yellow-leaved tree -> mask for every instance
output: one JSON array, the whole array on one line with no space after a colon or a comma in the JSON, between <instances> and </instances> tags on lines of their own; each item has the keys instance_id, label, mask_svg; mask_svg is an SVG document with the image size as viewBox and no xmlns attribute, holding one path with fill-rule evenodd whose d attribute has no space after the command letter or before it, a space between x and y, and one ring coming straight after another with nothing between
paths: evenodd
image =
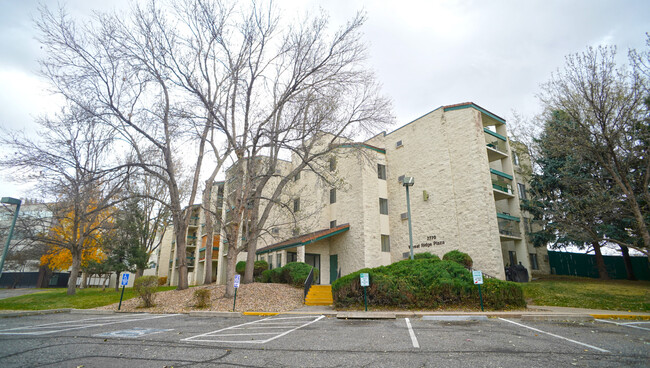
<instances>
[{"instance_id":1,"label":"yellow-leaved tree","mask_svg":"<svg viewBox=\"0 0 650 368\"><path fill-rule=\"evenodd\" d=\"M106 255L102 248L103 240L112 230L112 208L108 207L99 209L93 202L85 207L77 206L77 210L60 210L54 225L50 229L47 239L48 250L41 258L41 265L46 265L53 270L66 270L72 266L72 273L76 275L81 267L85 267L91 261L100 262L106 260Z\"/></svg>"}]
</instances>

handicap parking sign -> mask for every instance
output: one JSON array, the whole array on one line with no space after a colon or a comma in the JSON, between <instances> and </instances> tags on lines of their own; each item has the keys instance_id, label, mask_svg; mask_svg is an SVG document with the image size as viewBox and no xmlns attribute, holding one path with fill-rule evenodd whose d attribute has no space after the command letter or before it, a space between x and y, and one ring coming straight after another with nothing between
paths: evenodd
<instances>
[{"instance_id":1,"label":"handicap parking sign","mask_svg":"<svg viewBox=\"0 0 650 368\"><path fill-rule=\"evenodd\" d=\"M129 278L129 274L128 273L124 273L122 276L121 282L121 286L126 286L128 283Z\"/></svg>"},{"instance_id":2,"label":"handicap parking sign","mask_svg":"<svg viewBox=\"0 0 650 368\"><path fill-rule=\"evenodd\" d=\"M240 275L238 274L236 274L234 278L234 288L239 288L240 284Z\"/></svg>"}]
</instances>

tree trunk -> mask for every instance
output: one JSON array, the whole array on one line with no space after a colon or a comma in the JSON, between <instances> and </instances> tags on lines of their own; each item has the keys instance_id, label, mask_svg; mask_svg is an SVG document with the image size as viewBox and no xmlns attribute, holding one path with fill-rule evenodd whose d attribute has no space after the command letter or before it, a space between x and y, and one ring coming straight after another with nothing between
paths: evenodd
<instances>
[{"instance_id":1,"label":"tree trunk","mask_svg":"<svg viewBox=\"0 0 650 368\"><path fill-rule=\"evenodd\" d=\"M138 278L143 276L144 270L143 268L137 268L134 277L134 282Z\"/></svg>"},{"instance_id":2,"label":"tree trunk","mask_svg":"<svg viewBox=\"0 0 650 368\"><path fill-rule=\"evenodd\" d=\"M72 261L71 272L68 283L67 291L67 295L75 295L76 291L76 282L77 280L81 262L81 252L76 250L72 250Z\"/></svg>"},{"instance_id":3,"label":"tree trunk","mask_svg":"<svg viewBox=\"0 0 650 368\"><path fill-rule=\"evenodd\" d=\"M599 278L605 280L609 280L610 278L607 271L601 251L600 247L601 247L599 243L597 242L592 242L592 245L594 249L596 261L597 268L599 276Z\"/></svg>"},{"instance_id":4,"label":"tree trunk","mask_svg":"<svg viewBox=\"0 0 650 368\"><path fill-rule=\"evenodd\" d=\"M256 239L247 239L247 258L243 283L254 283L254 265L256 257Z\"/></svg>"},{"instance_id":5,"label":"tree trunk","mask_svg":"<svg viewBox=\"0 0 650 368\"><path fill-rule=\"evenodd\" d=\"M636 281L637 279L634 274L633 267L631 261L631 259L629 253L629 248L625 246L619 245L622 253L626 271L627 277L628 280L632 280Z\"/></svg>"},{"instance_id":6,"label":"tree trunk","mask_svg":"<svg viewBox=\"0 0 650 368\"><path fill-rule=\"evenodd\" d=\"M80 288L83 289L87 288L88 286L88 273L84 271L83 273L82 271L82 280Z\"/></svg>"},{"instance_id":7,"label":"tree trunk","mask_svg":"<svg viewBox=\"0 0 650 368\"><path fill-rule=\"evenodd\" d=\"M233 297L235 289L234 288L234 278L235 272L230 271L235 269L237 257L234 251L229 251L227 257L227 271L226 286L226 290L225 297Z\"/></svg>"},{"instance_id":8,"label":"tree trunk","mask_svg":"<svg viewBox=\"0 0 650 368\"><path fill-rule=\"evenodd\" d=\"M116 277L115 290L117 293L119 290L120 282L120 278L121 272L117 271L116 273Z\"/></svg>"},{"instance_id":9,"label":"tree trunk","mask_svg":"<svg viewBox=\"0 0 650 368\"><path fill-rule=\"evenodd\" d=\"M212 209L213 202L212 197L213 185L217 172L216 169L206 181L205 190L203 194L202 203L204 213L206 228L206 242L205 249L204 272L204 277L203 284L208 285L212 283L212 258L214 231Z\"/></svg>"}]
</instances>

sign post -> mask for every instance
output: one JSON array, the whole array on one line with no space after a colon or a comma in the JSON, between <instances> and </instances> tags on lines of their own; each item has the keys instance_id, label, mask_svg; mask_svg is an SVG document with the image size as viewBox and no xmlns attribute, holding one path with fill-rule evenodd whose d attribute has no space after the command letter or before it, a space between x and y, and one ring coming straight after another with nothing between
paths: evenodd
<instances>
[{"instance_id":1,"label":"sign post","mask_svg":"<svg viewBox=\"0 0 650 368\"><path fill-rule=\"evenodd\" d=\"M235 274L234 279L234 285L235 291L234 295L233 308L233 312L235 311L236 301L237 289L239 288L240 284L240 276L239 274Z\"/></svg>"},{"instance_id":2,"label":"sign post","mask_svg":"<svg viewBox=\"0 0 650 368\"><path fill-rule=\"evenodd\" d=\"M472 272L473 276L473 280L475 285L478 285L479 296L480 300L481 311L484 311L483 304L483 302L481 290L481 284L483 284L483 278L482 271L474 271Z\"/></svg>"},{"instance_id":3,"label":"sign post","mask_svg":"<svg viewBox=\"0 0 650 368\"><path fill-rule=\"evenodd\" d=\"M129 278L129 274L127 273L123 273L122 276L121 282L122 290L120 298L120 301L118 306L118 310L122 309L121 308L122 301L125 287L128 283Z\"/></svg>"},{"instance_id":4,"label":"sign post","mask_svg":"<svg viewBox=\"0 0 650 368\"><path fill-rule=\"evenodd\" d=\"M366 289L368 285L369 287L369 274L367 273L361 273L360 276L360 283L363 288L364 292L364 301L365 311L367 311L367 294Z\"/></svg>"}]
</instances>

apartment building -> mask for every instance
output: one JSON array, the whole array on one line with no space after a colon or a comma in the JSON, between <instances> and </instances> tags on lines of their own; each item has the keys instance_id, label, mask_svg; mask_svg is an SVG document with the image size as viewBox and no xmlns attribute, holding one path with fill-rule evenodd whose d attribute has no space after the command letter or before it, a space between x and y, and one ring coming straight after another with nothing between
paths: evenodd
<instances>
[{"instance_id":1,"label":"apartment building","mask_svg":"<svg viewBox=\"0 0 650 368\"><path fill-rule=\"evenodd\" d=\"M531 272L548 273L548 258L545 249L529 247L526 237L526 226L531 225L520 209L520 198L524 198L526 178L520 169L519 155L513 155L508 138L505 119L471 102L440 107L390 133L382 133L362 143L342 144L330 158L331 168L344 184L326 187L315 173L303 171L293 187L294 210L316 213L306 219L290 237L257 250L257 257L277 266L293 261L304 261L320 269L320 282L327 284L341 276L363 268L385 265L407 258L410 252L406 195L402 180L405 176L414 178L415 183L410 189L411 214L414 252L430 252L441 256L454 248L470 254L474 261L474 267L504 280L506 266L520 263Z\"/></svg>"},{"instance_id":2,"label":"apartment building","mask_svg":"<svg viewBox=\"0 0 650 368\"><path fill-rule=\"evenodd\" d=\"M186 255L182 255L187 259L188 271L188 284L193 285L203 284L205 277L206 248L212 245L212 282L217 281L217 271L219 258L221 223L221 216L217 215L214 219L214 229L212 242L209 240L206 230L205 212L200 204L196 204L185 209L191 212L189 224L186 235ZM176 246L176 236L171 225L165 232L157 253L156 272L157 277L168 277L168 285L178 285L178 258ZM223 204L224 182L215 182L210 199L210 205L215 214L221 214L223 210Z\"/></svg>"},{"instance_id":3,"label":"apartment building","mask_svg":"<svg viewBox=\"0 0 650 368\"><path fill-rule=\"evenodd\" d=\"M409 188L414 252L429 252L441 256L454 248L467 253L474 259L474 268L494 277L505 279L505 267L521 263L532 274L549 272L547 249L533 247L527 243L526 231L532 224L520 209L520 199L524 198L530 163L525 146L508 141L506 120L472 102L440 107L389 133L383 132L363 142L343 142L317 165L321 171L305 170L298 173L286 187L280 200L282 205L275 207L258 241L256 258L267 261L272 269L293 261L306 262L320 270L319 284L328 284L340 277L363 268L386 265L409 257L410 251L406 191L402 181L404 177L414 177L415 183ZM205 247L200 227L202 214L197 205L194 225L188 231L188 260L190 264L190 284L202 284L201 251ZM225 282L225 254L227 247L223 236L215 238L214 279L219 283ZM300 162L295 153L291 160L278 162L276 171L279 177L288 175ZM173 285L176 281L173 245L170 251L161 250L170 258L160 257L159 265L170 264L167 272ZM227 174L220 191L227 197L235 180ZM221 198L222 218L227 219L227 211ZM273 180L265 191L274 190ZM247 254L241 253L238 259L245 260ZM174 234L168 234L170 245Z\"/></svg>"}]
</instances>

